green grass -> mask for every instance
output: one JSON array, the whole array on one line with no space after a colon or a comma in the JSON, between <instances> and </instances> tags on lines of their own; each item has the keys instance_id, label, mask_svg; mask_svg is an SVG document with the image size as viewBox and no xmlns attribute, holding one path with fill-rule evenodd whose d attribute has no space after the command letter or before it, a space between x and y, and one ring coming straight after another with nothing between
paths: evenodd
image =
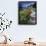
<instances>
[{"instance_id":1,"label":"green grass","mask_svg":"<svg viewBox=\"0 0 46 46\"><path fill-rule=\"evenodd\" d=\"M19 13L19 17L21 17L19 19L21 24L27 24L29 19L30 19L29 13L30 15L31 13L31 9L23 9L25 10L21 10Z\"/></svg>"}]
</instances>

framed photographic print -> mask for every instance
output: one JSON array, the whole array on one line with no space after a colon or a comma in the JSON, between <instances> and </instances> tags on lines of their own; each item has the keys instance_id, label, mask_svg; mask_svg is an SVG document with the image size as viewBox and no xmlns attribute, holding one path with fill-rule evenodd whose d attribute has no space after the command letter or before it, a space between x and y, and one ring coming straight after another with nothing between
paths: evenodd
<instances>
[{"instance_id":1,"label":"framed photographic print","mask_svg":"<svg viewBox=\"0 0 46 46\"><path fill-rule=\"evenodd\" d=\"M36 25L37 23L37 1L19 1L18 4L18 24L23 25Z\"/></svg>"}]
</instances>

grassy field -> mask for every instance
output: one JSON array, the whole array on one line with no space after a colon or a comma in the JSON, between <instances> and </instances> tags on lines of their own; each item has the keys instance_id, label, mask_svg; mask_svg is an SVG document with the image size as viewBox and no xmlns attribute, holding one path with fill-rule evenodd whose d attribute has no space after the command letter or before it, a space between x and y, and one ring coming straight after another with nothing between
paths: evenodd
<instances>
[{"instance_id":1,"label":"grassy field","mask_svg":"<svg viewBox=\"0 0 46 46\"><path fill-rule=\"evenodd\" d=\"M28 16L33 12L30 11L32 10L28 8L28 9L21 10L19 13L19 20L21 24L28 24L28 20L32 17Z\"/></svg>"}]
</instances>

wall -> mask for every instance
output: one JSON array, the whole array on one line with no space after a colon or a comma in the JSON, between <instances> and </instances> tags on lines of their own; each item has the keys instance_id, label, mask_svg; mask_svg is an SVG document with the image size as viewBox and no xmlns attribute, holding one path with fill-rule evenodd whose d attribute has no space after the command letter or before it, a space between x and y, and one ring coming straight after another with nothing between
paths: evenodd
<instances>
[{"instance_id":1,"label":"wall","mask_svg":"<svg viewBox=\"0 0 46 46\"><path fill-rule=\"evenodd\" d=\"M37 42L40 41L46 41L46 36L45 38L46 32L46 8L45 4L46 6L46 1L44 0L36 0L37 2L37 25L18 25L18 9L17 11L18 7L18 0L0 0L0 11L3 11L3 12L6 11L7 15L5 17L8 19L13 21L12 26L11 24L11 28L8 28L7 32L5 29L6 36L11 39L11 40L15 42L16 40L16 42L23 41L27 38L30 37L31 37L35 40L32 40L36 42L37 40ZM3 9L4 10L2 10L2 9ZM12 18L12 19L11 20L11 18Z\"/></svg>"}]
</instances>

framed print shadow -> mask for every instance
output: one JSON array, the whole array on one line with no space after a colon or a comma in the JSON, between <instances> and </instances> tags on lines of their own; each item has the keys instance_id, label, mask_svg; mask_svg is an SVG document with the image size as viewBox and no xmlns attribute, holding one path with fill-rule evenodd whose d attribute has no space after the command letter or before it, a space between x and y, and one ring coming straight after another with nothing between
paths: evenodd
<instances>
[{"instance_id":1,"label":"framed print shadow","mask_svg":"<svg viewBox=\"0 0 46 46\"><path fill-rule=\"evenodd\" d=\"M37 23L37 1L19 1L18 4L18 24L23 25L36 25Z\"/></svg>"}]
</instances>

